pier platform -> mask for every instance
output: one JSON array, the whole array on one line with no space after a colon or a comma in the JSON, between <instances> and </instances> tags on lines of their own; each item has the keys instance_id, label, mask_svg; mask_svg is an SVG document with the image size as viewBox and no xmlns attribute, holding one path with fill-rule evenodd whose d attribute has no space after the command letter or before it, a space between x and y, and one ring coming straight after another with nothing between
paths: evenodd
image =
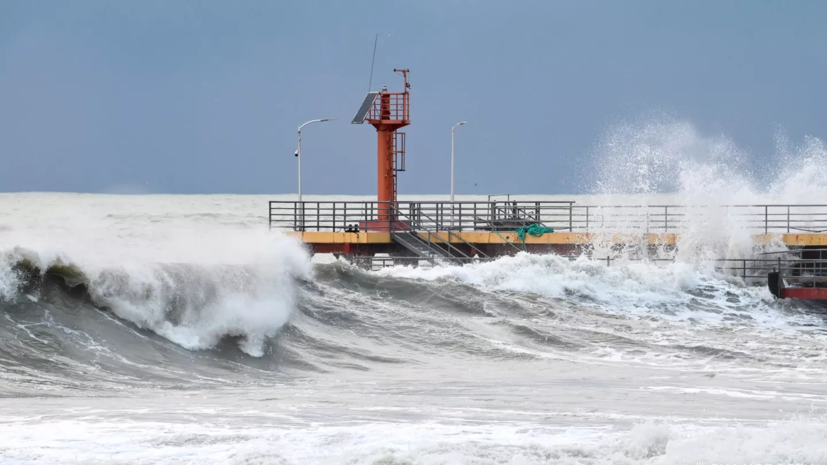
<instances>
[{"instance_id":1,"label":"pier platform","mask_svg":"<svg viewBox=\"0 0 827 465\"><path fill-rule=\"evenodd\" d=\"M366 258L380 254L399 259L399 263L409 263L411 258L456 263L514 254L521 251L534 253L577 254L599 246L677 247L683 235L718 235L738 233L750 236L755 244L779 243L794 248L814 248L827 246L827 205L654 205L640 206L618 205L578 205L572 201L505 201L480 202L296 202L272 201L269 205L269 227L300 239L314 252Z\"/></svg>"}]
</instances>

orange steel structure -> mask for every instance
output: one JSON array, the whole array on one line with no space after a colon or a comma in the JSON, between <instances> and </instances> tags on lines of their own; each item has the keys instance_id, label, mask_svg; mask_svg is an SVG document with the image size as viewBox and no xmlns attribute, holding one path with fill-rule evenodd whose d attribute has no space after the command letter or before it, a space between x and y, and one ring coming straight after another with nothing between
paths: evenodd
<instances>
[{"instance_id":1,"label":"orange steel structure","mask_svg":"<svg viewBox=\"0 0 827 465\"><path fill-rule=\"evenodd\" d=\"M397 201L397 172L405 170L405 134L397 130L410 124L410 99L408 77L409 69L394 69L394 72L401 73L404 80L404 91L397 93L388 92L385 86L375 98L366 118L367 122L376 128L377 132L378 180L378 201L387 203L380 203L380 210L378 216L378 221L385 221L395 219L393 208Z\"/></svg>"}]
</instances>

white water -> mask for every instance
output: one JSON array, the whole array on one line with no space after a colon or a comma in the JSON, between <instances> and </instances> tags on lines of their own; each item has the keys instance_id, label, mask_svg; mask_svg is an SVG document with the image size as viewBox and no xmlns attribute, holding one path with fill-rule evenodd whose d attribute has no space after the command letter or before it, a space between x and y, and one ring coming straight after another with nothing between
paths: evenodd
<instances>
[{"instance_id":1,"label":"white water","mask_svg":"<svg viewBox=\"0 0 827 465\"><path fill-rule=\"evenodd\" d=\"M311 465L335 463L360 464L449 464L455 463L525 465L558 464L653 464L668 465L707 463L770 464L819 464L827 461L827 428L819 421L774 422L766 426L703 427L652 422L641 423L628 431L618 431L614 428L558 427L539 428L528 423L512 423L500 425L364 424L357 428L339 426L300 428L285 431L257 428L240 429L216 426L184 425L144 422L123 426L109 423L59 422L46 427L33 425L20 428L1 428L0 448L7 448L19 441L35 441L37 449L8 454L6 464L24 463L189 464L193 463L230 465L291 463ZM91 441L108 435L105 441Z\"/></svg>"}]
</instances>

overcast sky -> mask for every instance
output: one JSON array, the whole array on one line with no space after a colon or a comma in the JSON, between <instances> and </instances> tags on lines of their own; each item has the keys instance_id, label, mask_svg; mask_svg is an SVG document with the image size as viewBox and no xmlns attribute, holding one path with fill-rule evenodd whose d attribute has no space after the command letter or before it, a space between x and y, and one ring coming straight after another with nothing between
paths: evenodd
<instances>
[{"instance_id":1,"label":"overcast sky","mask_svg":"<svg viewBox=\"0 0 827 465\"><path fill-rule=\"evenodd\" d=\"M0 0L0 191L160 192L167 193L296 193L295 131L300 122L332 116L339 121L308 126L303 133L304 194L371 194L376 192L376 141L373 127L349 124L367 90L375 33L379 35L372 89L401 90L402 79L391 72L394 67L411 68L412 122L408 132L408 171L400 176L401 194L448 193L451 125L468 120L457 132L457 193L579 193L585 190L581 167L594 162L596 144L611 126L659 112L694 125L703 134L723 134L748 153L757 165L774 151L773 134L782 126L792 138L825 137L827 105L827 2L815 1L563 1L423 0L419 1L143 0Z\"/></svg>"}]
</instances>

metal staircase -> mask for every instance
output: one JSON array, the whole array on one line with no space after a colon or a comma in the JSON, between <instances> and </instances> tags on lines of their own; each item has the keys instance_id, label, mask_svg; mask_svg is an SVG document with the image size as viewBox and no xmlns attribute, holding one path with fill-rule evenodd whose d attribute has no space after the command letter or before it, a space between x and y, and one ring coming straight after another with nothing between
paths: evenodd
<instances>
[{"instance_id":1,"label":"metal staircase","mask_svg":"<svg viewBox=\"0 0 827 465\"><path fill-rule=\"evenodd\" d=\"M426 260L433 264L438 260L443 260L446 262L459 264L462 261L458 260L446 250L432 243L422 240L416 232L411 231L409 232L398 232L391 235L392 239L413 253L418 257Z\"/></svg>"},{"instance_id":2,"label":"metal staircase","mask_svg":"<svg viewBox=\"0 0 827 465\"><path fill-rule=\"evenodd\" d=\"M446 228L444 232L448 235L448 240L432 231L426 229L421 226L422 219L430 220L431 223L437 225L437 229L441 229L438 224L429 216L420 212L416 222L396 208L396 214L398 219L402 220L406 219L409 226L405 229L391 230L391 238L421 259L425 259L433 265L437 260L452 264L461 264L471 261L475 258L470 256L450 242L454 241L464 243L480 258L489 258L481 250L464 240L459 236ZM407 224L403 221L397 224Z\"/></svg>"}]
</instances>

